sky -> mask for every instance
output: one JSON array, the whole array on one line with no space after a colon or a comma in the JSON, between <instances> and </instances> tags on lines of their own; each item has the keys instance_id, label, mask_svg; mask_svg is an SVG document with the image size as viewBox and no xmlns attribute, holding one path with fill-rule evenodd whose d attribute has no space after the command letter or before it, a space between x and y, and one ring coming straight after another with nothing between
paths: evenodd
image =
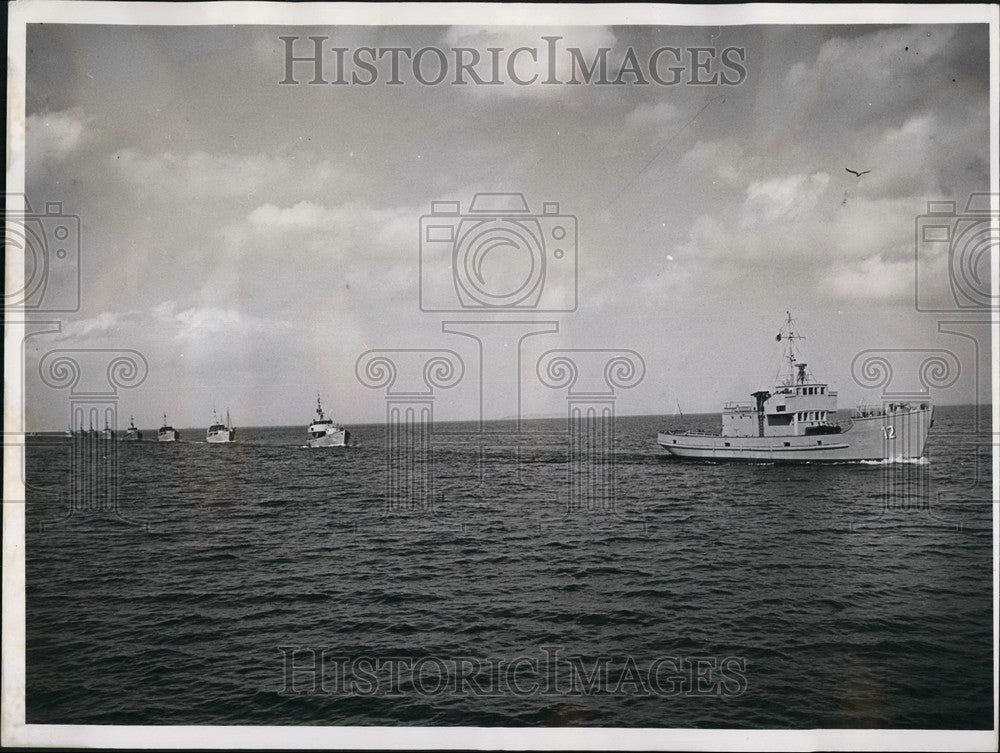
<instances>
[{"instance_id":1,"label":"sky","mask_svg":"<svg viewBox=\"0 0 1000 753\"><path fill-rule=\"evenodd\" d=\"M915 225L930 201L955 200L961 213L971 192L989 191L989 67L987 26L489 27L130 27L30 25L27 59L26 193L33 209L55 200L80 219L80 310L63 316L61 332L28 339L26 349L28 430L60 429L68 422L67 393L46 387L38 378L38 360L53 348L126 348L141 351L150 365L143 385L120 393L119 414L153 428L165 411L175 427L206 426L214 409L230 409L235 425L305 425L320 391L329 413L345 423L379 422L385 415L385 392L359 383L355 363L368 349L453 350L466 366L459 384L436 392L435 415L442 420L566 414L566 391L540 384L533 364L551 349L625 349L640 354L646 371L637 385L616 391L618 414L710 413L774 380L781 349L774 339L788 309L806 338L800 345L813 375L839 389L841 408L880 397L852 379L851 361L865 349L952 350L962 365L961 379L932 395L938 403L971 403L988 372L989 342L980 342L979 362L969 340L937 331L941 315L916 310L915 297L943 303L951 293L939 251L915 249ZM345 85L307 85L308 70L296 68L299 85L285 84L285 35L327 35L330 46L474 48L542 48L544 35L557 35L588 57L609 46L612 79L629 48L642 60L660 46L743 48L746 78L736 85L582 85L425 86L408 74L403 84ZM535 213L548 201L576 220L576 270L549 262L543 300L577 307L569 313L420 310L420 274L451 273L448 255L421 248L421 219L436 201L458 201L464 214L476 192L521 193ZM519 379L482 391L476 341L444 330L443 321L556 321L559 330L524 340ZM491 339L486 364L517 367L517 337ZM521 262L501 251L483 268L501 276ZM565 52L555 62L560 78L569 78Z\"/></svg>"}]
</instances>

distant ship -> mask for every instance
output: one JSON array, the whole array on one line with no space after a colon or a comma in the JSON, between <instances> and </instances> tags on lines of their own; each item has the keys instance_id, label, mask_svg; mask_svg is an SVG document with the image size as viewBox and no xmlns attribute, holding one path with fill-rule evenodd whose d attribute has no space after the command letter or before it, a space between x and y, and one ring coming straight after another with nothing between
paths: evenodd
<instances>
[{"instance_id":1,"label":"distant ship","mask_svg":"<svg viewBox=\"0 0 1000 753\"><path fill-rule=\"evenodd\" d=\"M323 411L319 394L317 394L317 400L316 417L309 426L307 447L342 447L347 445L350 434L342 425L335 424L333 420L325 417Z\"/></svg>"},{"instance_id":2,"label":"distant ship","mask_svg":"<svg viewBox=\"0 0 1000 753\"><path fill-rule=\"evenodd\" d=\"M165 413L163 415L163 424L158 431L158 435L157 438L159 442L174 442L178 440L178 432L171 426L167 425L167 417Z\"/></svg>"},{"instance_id":3,"label":"distant ship","mask_svg":"<svg viewBox=\"0 0 1000 753\"><path fill-rule=\"evenodd\" d=\"M932 421L933 409L929 401L916 403L900 402L877 407L860 407L854 410L849 425L841 426L830 421L837 409L837 392L828 389L828 384L815 381L807 371L807 364L797 361L793 343L802 338L792 329L793 321L789 315L777 339L786 341L784 357L789 363L789 376L772 391L762 390L752 393L754 403L726 403L723 408L721 433L689 432L682 433L660 432L657 437L658 444L674 456L687 459L780 462L838 462L918 459L922 457Z\"/></svg>"},{"instance_id":4,"label":"distant ship","mask_svg":"<svg viewBox=\"0 0 1000 753\"><path fill-rule=\"evenodd\" d=\"M138 441L142 440L142 432L134 425L134 416L130 416L130 424L127 428L122 441Z\"/></svg>"},{"instance_id":5,"label":"distant ship","mask_svg":"<svg viewBox=\"0 0 1000 753\"><path fill-rule=\"evenodd\" d=\"M109 440L114 439L114 432L109 426L107 420L105 422L105 427L100 431L98 435L100 439Z\"/></svg>"},{"instance_id":6,"label":"distant ship","mask_svg":"<svg viewBox=\"0 0 1000 753\"><path fill-rule=\"evenodd\" d=\"M227 409L225 425L222 423L213 409L213 422L207 431L207 443L227 443L232 442L235 436L235 429L232 425L230 418L228 409Z\"/></svg>"}]
</instances>

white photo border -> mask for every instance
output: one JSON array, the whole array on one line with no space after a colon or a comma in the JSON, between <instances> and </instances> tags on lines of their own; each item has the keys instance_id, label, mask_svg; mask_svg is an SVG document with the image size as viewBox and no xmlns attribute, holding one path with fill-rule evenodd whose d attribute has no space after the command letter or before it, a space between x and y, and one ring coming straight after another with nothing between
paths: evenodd
<instances>
[{"instance_id":1,"label":"white photo border","mask_svg":"<svg viewBox=\"0 0 1000 753\"><path fill-rule=\"evenodd\" d=\"M131 748L300 748L406 749L749 750L997 750L997 731L853 729L776 730L650 729L609 728L220 726L56 725L26 724L25 645L25 505L3 505L2 722L0 741L5 746ZM7 194L24 194L26 33L28 23L131 25L372 25L658 25L695 26L838 24L985 23L990 28L990 134L998 134L998 39L1000 8L987 5L823 4L665 5L643 4L590 5L576 4L429 3L135 2L92 2L88 0L17 0L8 7ZM20 347L25 329L25 321L7 320L4 324L4 435L22 431L24 371ZM1000 482L1000 446L992 447L993 516L993 719L997 720L998 644L998 553ZM4 445L4 499L23 499L23 455ZM990 142L990 190L996 224L1000 183L997 138ZM24 273L23 253L6 256L6 281L17 290ZM1000 372L994 367L991 376L993 432L1000 423ZM993 290L1000 290L1000 256L994 248L991 270ZM1000 322L995 315L991 325L992 353L998 353Z\"/></svg>"}]
</instances>

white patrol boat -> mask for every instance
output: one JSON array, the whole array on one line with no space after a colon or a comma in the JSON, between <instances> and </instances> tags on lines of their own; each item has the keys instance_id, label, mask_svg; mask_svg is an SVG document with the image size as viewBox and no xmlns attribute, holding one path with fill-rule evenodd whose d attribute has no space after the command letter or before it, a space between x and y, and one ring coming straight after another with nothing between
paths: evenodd
<instances>
[{"instance_id":1,"label":"white patrol boat","mask_svg":"<svg viewBox=\"0 0 1000 753\"><path fill-rule=\"evenodd\" d=\"M790 314L777 338L786 342L784 357L789 363L789 376L772 391L762 390L752 393L754 403L726 403L723 408L721 432L716 434L689 431L683 433L659 432L657 443L677 458L720 461L788 462L835 462L909 460L922 458L932 420L933 409L929 401L892 403L875 407L861 406L852 412L851 420L844 426L831 421L837 410L837 392L830 390L828 384L815 381L807 371L807 364L798 362L793 344L802 337L793 330L793 321Z\"/></svg>"},{"instance_id":2,"label":"white patrol boat","mask_svg":"<svg viewBox=\"0 0 1000 753\"><path fill-rule=\"evenodd\" d=\"M317 394L316 418L309 424L307 446L311 448L318 447L346 447L350 434L344 427L335 423L332 419L326 418L323 411L319 394Z\"/></svg>"},{"instance_id":3,"label":"white patrol boat","mask_svg":"<svg viewBox=\"0 0 1000 753\"><path fill-rule=\"evenodd\" d=\"M232 425L228 409L227 409L225 425L222 423L219 417L213 409L213 421L207 431L207 443L229 443L233 441L235 436L235 429Z\"/></svg>"},{"instance_id":4,"label":"white patrol boat","mask_svg":"<svg viewBox=\"0 0 1000 753\"><path fill-rule=\"evenodd\" d=\"M130 416L130 424L127 428L123 440L126 441L138 441L142 440L142 431L136 427L134 423L134 416Z\"/></svg>"},{"instance_id":5,"label":"white patrol boat","mask_svg":"<svg viewBox=\"0 0 1000 753\"><path fill-rule=\"evenodd\" d=\"M157 438L159 442L175 442L178 438L178 432L171 426L167 425L167 417L165 413L163 415L163 425L159 428Z\"/></svg>"}]
</instances>

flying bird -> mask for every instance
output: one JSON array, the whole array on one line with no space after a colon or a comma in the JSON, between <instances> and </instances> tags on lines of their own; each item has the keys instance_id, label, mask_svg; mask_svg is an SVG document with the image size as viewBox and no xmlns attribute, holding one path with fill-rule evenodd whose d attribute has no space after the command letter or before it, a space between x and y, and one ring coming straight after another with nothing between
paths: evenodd
<instances>
[{"instance_id":1,"label":"flying bird","mask_svg":"<svg viewBox=\"0 0 1000 753\"><path fill-rule=\"evenodd\" d=\"M860 177L866 174L871 172L871 170L866 170L859 172L845 167L846 171L858 177Z\"/></svg>"}]
</instances>

